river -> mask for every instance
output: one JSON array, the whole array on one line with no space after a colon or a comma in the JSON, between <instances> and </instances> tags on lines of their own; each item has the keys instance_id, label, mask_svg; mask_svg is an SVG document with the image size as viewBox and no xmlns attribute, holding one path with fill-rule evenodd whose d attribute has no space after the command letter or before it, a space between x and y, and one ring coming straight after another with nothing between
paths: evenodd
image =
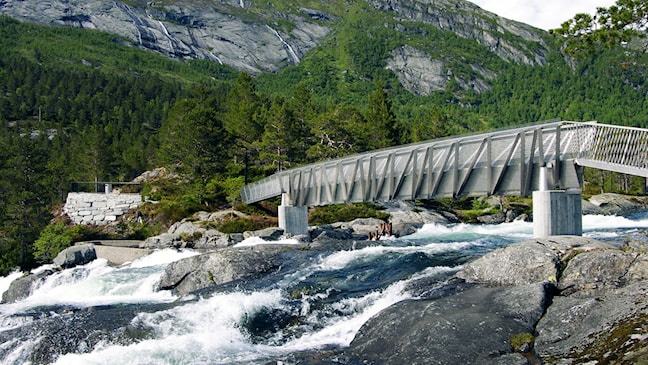
<instances>
[{"instance_id":1,"label":"river","mask_svg":"<svg viewBox=\"0 0 648 365\"><path fill-rule=\"evenodd\" d=\"M283 269L253 282L245 281L219 286L195 295L179 298L166 291L154 291L155 285L168 263L198 253L188 250L165 249L119 267L111 267L101 258L84 266L63 270L53 274L27 298L16 303L0 305L0 362L6 364L265 364L299 352L347 347L363 323L386 307L416 295L412 288L413 282L441 283L457 271L465 262L497 248L532 237L532 223L514 222L497 225L426 225L413 235L374 242L352 242L343 250L306 250L296 253ZM585 216L583 220L584 236L619 243L628 235L648 229L648 214L644 213L629 217ZM0 294L21 274L13 273L0 279ZM243 241L243 245L266 244L258 241ZM291 246L295 241L286 240L279 243ZM48 270L47 265L34 271Z\"/></svg>"}]
</instances>

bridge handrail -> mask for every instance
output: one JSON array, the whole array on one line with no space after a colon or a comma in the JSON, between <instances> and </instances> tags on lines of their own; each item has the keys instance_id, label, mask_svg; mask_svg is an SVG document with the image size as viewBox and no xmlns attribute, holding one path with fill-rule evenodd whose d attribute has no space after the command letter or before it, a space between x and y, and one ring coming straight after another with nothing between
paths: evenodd
<instances>
[{"instance_id":1,"label":"bridge handrail","mask_svg":"<svg viewBox=\"0 0 648 365\"><path fill-rule=\"evenodd\" d=\"M367 151L352 155L318 162L314 164L322 167L333 165L343 165L370 156L377 156L431 146L438 147L447 147L459 141L464 144L478 143L486 139L508 138L513 134L522 133L526 131L553 129L563 126L566 123L562 121L552 121L547 123L535 124L531 124L520 127L499 129L499 130L477 134L461 135L397 146L394 146L372 151ZM244 202L258 201L271 198L276 197L287 191L287 189L290 185L290 176L294 175L298 172L312 168L313 164L297 167L280 171L272 175L247 185L242 188L241 193Z\"/></svg>"},{"instance_id":2,"label":"bridge handrail","mask_svg":"<svg viewBox=\"0 0 648 365\"><path fill-rule=\"evenodd\" d=\"M470 194L507 194L516 192L525 195L538 186L537 168L544 166L550 167L552 186L556 188L579 187L578 181L573 173L574 164L648 177L648 129L607 125L594 122L557 121L471 135L457 136L361 153L285 170L243 187L241 193L243 200L248 203L278 196L285 192L297 198L296 205L366 199L391 199ZM514 181L506 175L510 172L517 175ZM566 170L566 160L571 167ZM312 196L309 189L316 189Z\"/></svg>"},{"instance_id":3,"label":"bridge handrail","mask_svg":"<svg viewBox=\"0 0 648 365\"><path fill-rule=\"evenodd\" d=\"M575 161L578 165L619 172L634 175L648 177L648 130L634 127L600 124L593 122L587 123L567 123L575 125L578 131L578 148L575 155Z\"/></svg>"}]
</instances>

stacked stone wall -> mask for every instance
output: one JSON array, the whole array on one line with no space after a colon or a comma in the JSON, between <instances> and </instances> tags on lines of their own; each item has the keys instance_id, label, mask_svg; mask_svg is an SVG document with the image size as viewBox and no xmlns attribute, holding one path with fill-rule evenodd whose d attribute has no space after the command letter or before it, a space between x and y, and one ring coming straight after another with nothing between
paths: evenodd
<instances>
[{"instance_id":1,"label":"stacked stone wall","mask_svg":"<svg viewBox=\"0 0 648 365\"><path fill-rule=\"evenodd\" d=\"M142 203L142 198L140 194L134 194L112 193L105 194L101 193L69 193L64 208L65 213L69 216L72 221L77 224L95 224L99 225L108 224L117 220L117 217L121 216L131 209L139 207Z\"/></svg>"}]
</instances>

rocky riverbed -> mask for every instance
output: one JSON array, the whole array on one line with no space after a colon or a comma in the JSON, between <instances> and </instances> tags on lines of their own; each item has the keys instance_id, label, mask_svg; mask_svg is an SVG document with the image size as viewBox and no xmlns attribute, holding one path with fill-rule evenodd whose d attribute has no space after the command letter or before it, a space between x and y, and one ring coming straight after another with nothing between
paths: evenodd
<instances>
[{"instance_id":1,"label":"rocky riverbed","mask_svg":"<svg viewBox=\"0 0 648 365\"><path fill-rule=\"evenodd\" d=\"M409 251L397 241L391 246L366 240L367 234L381 221L364 219L322 227L312 227L309 239L293 239L289 244L268 244L282 236L278 229L244 233L239 237L205 232L196 219L178 223L165 236L146 241L147 247L194 247L201 242L204 253L184 258L167 265L156 284L157 292L168 292L178 297L177 302L144 306L92 307L88 310L67 306L47 310L53 318L8 331L7 335L29 337L35 328L57 346L40 346L38 356L29 358L49 362L62 352L90 352L102 339L134 347L143 340L153 340L158 334L140 322L162 309L163 319L171 315L173 308L187 305L230 292L255 293L282 286L288 307L281 309L265 309L238 324L257 342L264 343L283 331L283 336L303 330L307 320L303 313L324 308L339 311L333 298L343 293L342 302L359 290L364 286L384 287L404 278L406 298L395 301L363 322L350 342L344 345L269 355L266 364L464 364L468 363L491 364L631 364L648 362L648 237L646 231L634 230L622 240L605 242L587 237L557 236L506 244L485 254L439 254L418 249ZM391 222L398 233L411 232L430 222L445 224L453 217L403 204L392 207ZM324 259L337 267L347 264L334 262L334 257L350 257L355 251L365 255L373 250L403 253L396 256L389 254L369 266L359 263L340 272L328 271L310 277L303 267L320 268ZM13 303L27 297L59 269L53 268L14 281L3 297L3 303ZM57 263L62 267L74 266L73 259L79 257L81 265L92 258L92 246L82 246L63 253ZM607 200L591 209L622 207L627 213L642 210L644 202L622 197L618 200ZM441 275L419 275L427 268L446 268ZM257 237L266 244L259 245L240 243L243 238ZM69 315L84 321L61 327ZM299 272L296 284L278 284ZM205 237L222 237L222 240L201 240ZM107 320L118 314L120 321ZM368 277L367 281L356 281L361 277ZM221 242L212 247L209 242Z\"/></svg>"}]
</instances>

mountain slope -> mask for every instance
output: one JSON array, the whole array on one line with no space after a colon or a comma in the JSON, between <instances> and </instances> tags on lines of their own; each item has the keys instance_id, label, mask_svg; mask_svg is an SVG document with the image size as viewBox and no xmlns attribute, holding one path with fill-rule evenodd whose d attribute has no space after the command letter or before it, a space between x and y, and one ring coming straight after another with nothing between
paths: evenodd
<instances>
[{"instance_id":1,"label":"mountain slope","mask_svg":"<svg viewBox=\"0 0 648 365\"><path fill-rule=\"evenodd\" d=\"M462 89L482 92L488 89L504 63L544 65L552 49L547 33L533 27L499 17L463 0L416 0L289 1L262 1L226 0L217 2L196 0L149 2L139 1L121 1L5 0L0 3L0 12L21 20L47 25L68 26L105 31L128 39L135 46L152 50L176 59L206 59L254 74L279 71L288 66L299 64L308 53L325 43L347 48L353 59L348 62L357 64L363 57L357 50L366 50L381 58L368 60L372 65L393 71L406 89L417 95L427 95L434 91L445 89L450 82L457 82ZM346 43L350 34L365 35L372 39L353 36L365 44Z\"/></svg>"}]
</instances>

